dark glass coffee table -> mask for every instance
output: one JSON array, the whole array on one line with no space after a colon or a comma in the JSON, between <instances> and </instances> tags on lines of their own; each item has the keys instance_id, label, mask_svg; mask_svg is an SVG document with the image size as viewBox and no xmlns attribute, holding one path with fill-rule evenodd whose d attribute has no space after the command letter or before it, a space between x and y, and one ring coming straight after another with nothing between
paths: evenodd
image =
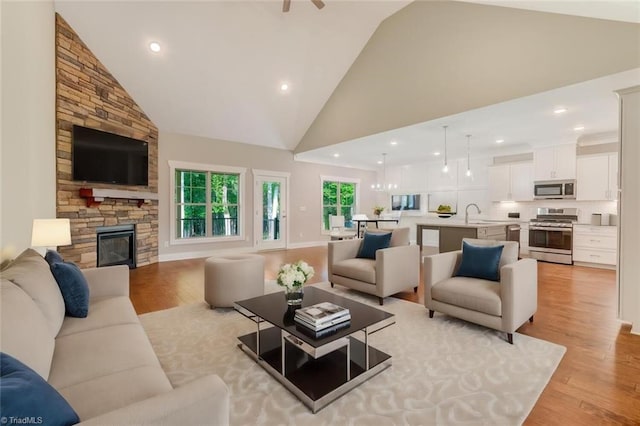
<instances>
[{"instance_id":1,"label":"dark glass coffee table","mask_svg":"<svg viewBox=\"0 0 640 426\"><path fill-rule=\"evenodd\" d=\"M392 365L391 356L369 345L369 336L395 323L394 315L381 310L308 285L304 290L303 307L322 302L331 302L350 310L351 318L349 326L339 330L329 336L317 338L310 336L308 330L294 322L294 309L288 306L282 291L236 302L234 308L257 324L257 331L238 337L241 349L288 389L315 413L350 390Z\"/></svg>"}]
</instances>

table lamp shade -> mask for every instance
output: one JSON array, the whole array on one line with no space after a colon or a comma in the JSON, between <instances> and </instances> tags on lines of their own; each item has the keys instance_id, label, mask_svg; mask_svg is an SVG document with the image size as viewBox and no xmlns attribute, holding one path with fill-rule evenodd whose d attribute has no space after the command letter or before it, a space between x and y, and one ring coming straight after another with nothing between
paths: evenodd
<instances>
[{"instance_id":1,"label":"table lamp shade","mask_svg":"<svg viewBox=\"0 0 640 426\"><path fill-rule=\"evenodd\" d=\"M32 231L32 247L49 247L69 245L71 244L70 226L70 219L34 219Z\"/></svg>"}]
</instances>

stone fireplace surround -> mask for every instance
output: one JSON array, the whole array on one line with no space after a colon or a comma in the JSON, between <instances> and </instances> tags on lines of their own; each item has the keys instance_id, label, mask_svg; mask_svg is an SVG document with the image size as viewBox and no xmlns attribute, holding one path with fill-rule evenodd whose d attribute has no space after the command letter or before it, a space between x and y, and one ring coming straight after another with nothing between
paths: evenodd
<instances>
[{"instance_id":1,"label":"stone fireplace surround","mask_svg":"<svg viewBox=\"0 0 640 426\"><path fill-rule=\"evenodd\" d=\"M92 204L80 196L80 189L90 187L99 189L122 190L158 194L158 129L61 16L56 13L56 158L57 192L56 203L57 217L69 218L71 222L72 245L59 247L60 253L68 260L74 261L82 268L97 266L97 227L134 224L136 232L136 265L140 266L157 262L158 254L158 199L147 199L142 204L139 200L124 198L105 198L100 204ZM72 181L72 124L84 126L147 141L149 149L149 186L128 186L88 183Z\"/></svg>"}]
</instances>

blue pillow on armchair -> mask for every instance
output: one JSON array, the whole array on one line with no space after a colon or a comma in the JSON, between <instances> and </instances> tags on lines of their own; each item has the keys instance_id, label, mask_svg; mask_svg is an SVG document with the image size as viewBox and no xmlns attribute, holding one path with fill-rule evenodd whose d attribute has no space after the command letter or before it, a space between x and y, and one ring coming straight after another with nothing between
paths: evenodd
<instances>
[{"instance_id":1,"label":"blue pillow on armchair","mask_svg":"<svg viewBox=\"0 0 640 426\"><path fill-rule=\"evenodd\" d=\"M80 422L78 415L64 398L36 372L18 360L7 354L0 352L0 395L0 412L2 416L2 424L11 423L11 419L22 420L27 419L39 424L52 425L73 425Z\"/></svg>"},{"instance_id":2,"label":"blue pillow on armchair","mask_svg":"<svg viewBox=\"0 0 640 426\"><path fill-rule=\"evenodd\" d=\"M358 253L356 257L359 258L375 259L375 254L377 250L382 249L388 248L390 244L392 234L390 233L380 233L382 234L374 233L365 233L365 234Z\"/></svg>"},{"instance_id":3,"label":"blue pillow on armchair","mask_svg":"<svg viewBox=\"0 0 640 426\"><path fill-rule=\"evenodd\" d=\"M488 246L475 246L463 240L462 261L455 276L459 276L483 279L493 281L500 281L499 269L499 265L504 245Z\"/></svg>"}]
</instances>

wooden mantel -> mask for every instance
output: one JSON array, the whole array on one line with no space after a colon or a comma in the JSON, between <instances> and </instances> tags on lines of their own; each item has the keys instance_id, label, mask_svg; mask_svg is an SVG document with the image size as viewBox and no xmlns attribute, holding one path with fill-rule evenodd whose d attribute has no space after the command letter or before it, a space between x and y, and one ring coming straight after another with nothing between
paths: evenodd
<instances>
[{"instance_id":1,"label":"wooden mantel","mask_svg":"<svg viewBox=\"0 0 640 426\"><path fill-rule=\"evenodd\" d=\"M87 207L98 206L103 200L108 198L113 199L121 199L136 200L139 208L146 200L158 200L159 198L157 193L121 190L94 188L81 188L79 191L79 196L86 199Z\"/></svg>"}]
</instances>

